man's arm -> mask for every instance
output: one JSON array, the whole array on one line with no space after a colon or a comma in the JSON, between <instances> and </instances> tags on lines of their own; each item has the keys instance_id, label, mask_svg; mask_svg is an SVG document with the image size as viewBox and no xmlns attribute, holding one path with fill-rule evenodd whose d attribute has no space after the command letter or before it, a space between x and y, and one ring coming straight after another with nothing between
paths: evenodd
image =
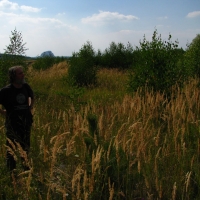
<instances>
[{"instance_id":1,"label":"man's arm","mask_svg":"<svg viewBox=\"0 0 200 200\"><path fill-rule=\"evenodd\" d=\"M33 91L29 84L26 83L25 85L27 89L29 97L28 98L28 103L30 110L33 109L34 101L34 96Z\"/></svg>"},{"instance_id":2,"label":"man's arm","mask_svg":"<svg viewBox=\"0 0 200 200\"><path fill-rule=\"evenodd\" d=\"M34 98L29 97L29 108L32 109L33 109L34 102Z\"/></svg>"}]
</instances>

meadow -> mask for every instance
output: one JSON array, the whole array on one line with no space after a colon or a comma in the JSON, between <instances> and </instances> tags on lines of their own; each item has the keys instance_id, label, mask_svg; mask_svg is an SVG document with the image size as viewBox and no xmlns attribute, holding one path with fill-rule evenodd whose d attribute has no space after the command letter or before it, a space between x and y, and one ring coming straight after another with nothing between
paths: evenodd
<instances>
[{"instance_id":1,"label":"meadow","mask_svg":"<svg viewBox=\"0 0 200 200\"><path fill-rule=\"evenodd\" d=\"M133 94L128 94L126 89L128 72L115 69L100 69L97 74L97 86L86 88L71 87L67 83L68 62L63 62L43 71L37 71L31 68L27 73L27 81L32 87L35 93L34 120L32 131L30 154L28 158L17 144L13 152L18 162L17 168L14 175L10 176L5 164L5 157L6 153L4 119L0 116L0 199L39 200L56 200L60 199L65 200L91 200L95 199L110 200L159 200L163 199L182 200L200 199L200 92L197 79L191 79L180 89L173 93L171 100L165 98L164 94L147 91L142 96L139 89ZM20 164L20 157L24 157L31 170L24 172Z\"/></svg>"}]
</instances>

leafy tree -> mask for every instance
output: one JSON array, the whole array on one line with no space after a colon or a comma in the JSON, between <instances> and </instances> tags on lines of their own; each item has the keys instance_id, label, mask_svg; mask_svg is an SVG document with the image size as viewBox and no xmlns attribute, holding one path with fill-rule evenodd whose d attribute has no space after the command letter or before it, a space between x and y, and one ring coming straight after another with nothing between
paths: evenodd
<instances>
[{"instance_id":1,"label":"leafy tree","mask_svg":"<svg viewBox=\"0 0 200 200\"><path fill-rule=\"evenodd\" d=\"M88 41L87 43L83 45L79 52L74 52L71 58L70 59L70 66L68 72L68 77L70 81L70 83L80 86L88 86L96 84L97 74L97 68L95 65L96 60L95 59L95 52L91 43Z\"/></svg>"},{"instance_id":2,"label":"leafy tree","mask_svg":"<svg viewBox=\"0 0 200 200\"><path fill-rule=\"evenodd\" d=\"M188 47L185 54L185 65L186 65L189 70L190 68L190 75L193 76L197 76L200 80L200 58L199 60L200 52L200 34L197 34L196 36L188 46Z\"/></svg>"},{"instance_id":3,"label":"leafy tree","mask_svg":"<svg viewBox=\"0 0 200 200\"><path fill-rule=\"evenodd\" d=\"M133 48L131 44L129 42L126 47L124 44L120 43L116 44L115 42L112 42L109 47L110 48L106 48L104 54L102 55L103 57L104 62L104 66L111 68L126 69L127 69L131 66L132 62L132 58Z\"/></svg>"},{"instance_id":4,"label":"leafy tree","mask_svg":"<svg viewBox=\"0 0 200 200\"><path fill-rule=\"evenodd\" d=\"M26 43L23 43L22 33L21 32L16 30L16 27L13 32L12 30L11 32L10 43L7 47L6 45L6 49L4 49L6 54L16 55L20 55L20 56L25 54L26 49L27 50L29 50L25 47Z\"/></svg>"},{"instance_id":5,"label":"leafy tree","mask_svg":"<svg viewBox=\"0 0 200 200\"><path fill-rule=\"evenodd\" d=\"M95 65L98 66L103 66L103 54L99 48L97 52L95 55Z\"/></svg>"},{"instance_id":6,"label":"leafy tree","mask_svg":"<svg viewBox=\"0 0 200 200\"><path fill-rule=\"evenodd\" d=\"M27 48L25 48L25 44L27 43L23 43L22 35L21 32L17 31L15 27L14 31L11 31L10 44L7 46L6 47L5 51L0 60L0 87L4 86L7 83L8 77L7 78L8 70L9 68L15 65L21 65L25 67L26 66L24 60L25 62L25 58L24 55Z\"/></svg>"},{"instance_id":7,"label":"leafy tree","mask_svg":"<svg viewBox=\"0 0 200 200\"><path fill-rule=\"evenodd\" d=\"M146 87L149 89L153 89L153 91L165 92L169 97L171 87L176 84L179 86L182 85L186 78L187 77L185 68L181 65L177 63L183 54L183 50L178 49L178 41L172 42L171 40L172 36L169 34L168 41L162 41L161 37L155 29L152 37L152 41L147 41L145 35L142 42L140 40L140 46L136 48L134 53L138 57L134 56L134 60L133 69L130 74L129 81L129 87L132 91L136 91L139 87L142 88Z\"/></svg>"}]
</instances>

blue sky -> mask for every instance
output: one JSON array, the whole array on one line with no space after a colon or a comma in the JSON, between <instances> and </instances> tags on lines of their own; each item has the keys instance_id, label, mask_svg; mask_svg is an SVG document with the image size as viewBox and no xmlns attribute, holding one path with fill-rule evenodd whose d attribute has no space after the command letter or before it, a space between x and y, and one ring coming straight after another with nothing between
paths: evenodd
<instances>
[{"instance_id":1,"label":"blue sky","mask_svg":"<svg viewBox=\"0 0 200 200\"><path fill-rule=\"evenodd\" d=\"M3 53L5 48L10 42L9 38L12 32L15 28L22 33L23 39L28 49L25 54L28 56L39 56L42 52L50 50L57 56L71 56L73 52L78 52L81 47L89 40L96 51L99 49L103 51L108 48L111 42L122 43L126 46L129 41L133 47L138 46L144 35L150 41L154 30L157 29L163 40L166 40L171 33L173 42L178 39L179 43L179 47L186 48L186 44L191 42L200 31L200 0L100 0L27 0L0 0L0 53Z\"/></svg>"}]
</instances>

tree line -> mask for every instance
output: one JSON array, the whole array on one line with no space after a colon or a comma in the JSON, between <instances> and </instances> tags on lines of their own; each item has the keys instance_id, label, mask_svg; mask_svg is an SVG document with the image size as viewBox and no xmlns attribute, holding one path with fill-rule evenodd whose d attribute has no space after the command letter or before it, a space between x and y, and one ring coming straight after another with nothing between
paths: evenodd
<instances>
[{"instance_id":1,"label":"tree line","mask_svg":"<svg viewBox=\"0 0 200 200\"><path fill-rule=\"evenodd\" d=\"M96 74L99 69L103 67L110 68L116 68L120 70L127 70L129 73L128 83L127 84L129 91L133 92L141 88L149 89L158 92L165 92L167 96L170 96L172 86L181 87L191 77L195 77L200 78L200 62L199 58L200 52L200 34L197 35L189 45L188 43L186 51L178 47L178 41L172 41L172 36L170 33L167 41L162 40L161 34L160 36L157 30L155 30L152 36L152 40L148 41L144 35L138 46L134 49L129 42L126 46L121 43L112 42L108 48L103 53L99 50L95 52L91 42L86 42L78 52L74 52L70 60L70 65L68 75L72 82L79 86L86 86L95 85L97 80Z\"/></svg>"},{"instance_id":2,"label":"tree line","mask_svg":"<svg viewBox=\"0 0 200 200\"><path fill-rule=\"evenodd\" d=\"M100 68L113 68L121 70L127 70L129 73L127 87L131 92L135 91L139 88L147 88L155 91L164 92L170 95L170 89L174 86L182 87L185 81L186 81L191 77L195 77L200 78L200 62L199 58L200 52L200 34L197 35L189 45L188 43L186 51L178 47L178 40L172 41L172 35L169 34L168 40L164 41L156 29L155 29L152 36L152 40L148 41L145 36L143 38L135 48L128 42L127 45L120 43L111 42L108 48L103 51L99 50L95 51L90 41L87 41L78 52L73 52L71 58L59 57L43 57L45 58L38 57L32 67L37 70L44 70L50 67L54 64L66 60L69 62L68 79L68 83L81 87L94 86L97 82L97 73ZM26 67L24 54L27 49L23 40L21 32L15 30L11 31L10 44L6 47L5 52L1 57L0 62L0 75L1 79L0 84L5 84L7 70L10 66L18 64L22 65Z\"/></svg>"}]
</instances>

